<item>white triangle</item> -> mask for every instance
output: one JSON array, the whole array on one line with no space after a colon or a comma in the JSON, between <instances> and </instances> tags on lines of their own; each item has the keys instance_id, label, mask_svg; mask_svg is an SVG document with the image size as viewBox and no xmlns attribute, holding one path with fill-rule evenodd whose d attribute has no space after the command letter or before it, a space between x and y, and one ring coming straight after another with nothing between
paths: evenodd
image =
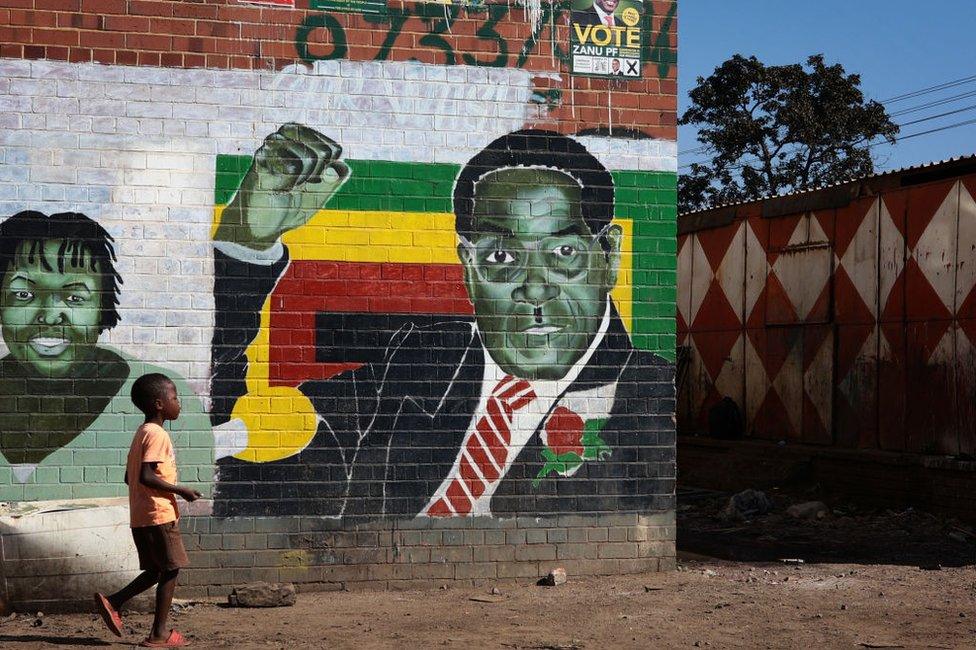
<instances>
[{"instance_id":1,"label":"white triangle","mask_svg":"<svg viewBox=\"0 0 976 650\"><path fill-rule=\"evenodd\" d=\"M749 318L765 286L769 269L766 252L762 244L754 233L753 228L746 223L744 227L746 260L744 289L745 297L745 310L743 316L743 322Z\"/></svg>"},{"instance_id":2,"label":"white triangle","mask_svg":"<svg viewBox=\"0 0 976 650\"><path fill-rule=\"evenodd\" d=\"M887 303L893 286L902 273L905 265L905 241L900 231L896 225L884 201L881 201L879 230L880 234L879 261L879 302L882 313Z\"/></svg>"},{"instance_id":3,"label":"white triangle","mask_svg":"<svg viewBox=\"0 0 976 650\"><path fill-rule=\"evenodd\" d=\"M920 237L912 254L922 272L935 292L950 311L954 309L957 226L959 216L958 187L957 182L949 192Z\"/></svg>"},{"instance_id":4,"label":"white triangle","mask_svg":"<svg viewBox=\"0 0 976 650\"><path fill-rule=\"evenodd\" d=\"M955 310L958 310L976 285L976 199L970 194L965 185L961 183L959 197L958 242L957 246L958 256L956 274Z\"/></svg>"},{"instance_id":5,"label":"white triangle","mask_svg":"<svg viewBox=\"0 0 976 650\"><path fill-rule=\"evenodd\" d=\"M15 481L22 484L27 483L36 471L38 465L26 463L24 464L12 464L10 465Z\"/></svg>"},{"instance_id":6,"label":"white triangle","mask_svg":"<svg viewBox=\"0 0 976 650\"><path fill-rule=\"evenodd\" d=\"M790 351L777 375L772 382L773 388L777 393L787 413L795 435L799 437L802 433L803 388L802 347L797 341ZM783 437L787 437L785 431Z\"/></svg>"},{"instance_id":7,"label":"white triangle","mask_svg":"<svg viewBox=\"0 0 976 650\"><path fill-rule=\"evenodd\" d=\"M690 306L686 321L689 327L692 325L714 277L713 272L703 249L696 236L693 236L691 240L686 246L692 245L692 270L690 286Z\"/></svg>"},{"instance_id":8,"label":"white triangle","mask_svg":"<svg viewBox=\"0 0 976 650\"><path fill-rule=\"evenodd\" d=\"M678 286L677 309L684 321L690 326L689 317L691 312L692 276L692 254L694 235L688 235L682 239L677 258L677 276Z\"/></svg>"},{"instance_id":9,"label":"white triangle","mask_svg":"<svg viewBox=\"0 0 976 650\"><path fill-rule=\"evenodd\" d=\"M880 199L876 199L863 218L842 259L837 260L838 265L843 267L857 290L860 297L873 315L877 317L878 271L877 259L878 243L878 224Z\"/></svg>"},{"instance_id":10,"label":"white triangle","mask_svg":"<svg viewBox=\"0 0 976 650\"><path fill-rule=\"evenodd\" d=\"M816 355L804 375L804 390L810 401L817 410L817 414L824 429L829 433L832 425L833 385L833 335L831 334L824 339Z\"/></svg>"},{"instance_id":11,"label":"white triangle","mask_svg":"<svg viewBox=\"0 0 976 650\"><path fill-rule=\"evenodd\" d=\"M745 390L745 416L747 429L750 429L769 390L770 383L760 356L753 345L752 341L748 336L744 336L744 342Z\"/></svg>"},{"instance_id":12,"label":"white triangle","mask_svg":"<svg viewBox=\"0 0 976 650\"><path fill-rule=\"evenodd\" d=\"M724 364L715 380L715 387L718 393L724 397L730 397L741 407L744 401L744 388L743 384L744 374L744 349L743 340L744 336L740 335L738 339L729 352Z\"/></svg>"},{"instance_id":13,"label":"white triangle","mask_svg":"<svg viewBox=\"0 0 976 650\"><path fill-rule=\"evenodd\" d=\"M744 322L743 307L744 293L745 289L743 276L744 270L743 260L744 246L744 232L747 228L743 222L739 227L731 241L728 249L718 269L717 276L725 296L740 322Z\"/></svg>"}]
</instances>

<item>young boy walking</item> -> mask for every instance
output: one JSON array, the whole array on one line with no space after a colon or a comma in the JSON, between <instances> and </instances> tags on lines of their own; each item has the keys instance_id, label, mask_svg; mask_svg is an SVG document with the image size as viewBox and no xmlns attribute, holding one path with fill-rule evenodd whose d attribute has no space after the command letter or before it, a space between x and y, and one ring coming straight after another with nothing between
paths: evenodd
<instances>
[{"instance_id":1,"label":"young boy walking","mask_svg":"<svg viewBox=\"0 0 976 650\"><path fill-rule=\"evenodd\" d=\"M125 477L129 493L130 523L142 573L123 589L109 596L98 593L94 595L97 610L113 633L122 637L122 622L118 610L130 599L156 585L155 617L150 634L140 645L147 647L182 647L189 643L177 630L166 630L166 624L176 585L179 569L189 564L179 531L177 495L190 503L201 497L200 492L178 485L174 450L169 435L162 425L179 417L181 408L175 384L163 374L153 373L141 376L134 382L131 393L132 402L145 414L145 421L136 431L128 454Z\"/></svg>"}]
</instances>

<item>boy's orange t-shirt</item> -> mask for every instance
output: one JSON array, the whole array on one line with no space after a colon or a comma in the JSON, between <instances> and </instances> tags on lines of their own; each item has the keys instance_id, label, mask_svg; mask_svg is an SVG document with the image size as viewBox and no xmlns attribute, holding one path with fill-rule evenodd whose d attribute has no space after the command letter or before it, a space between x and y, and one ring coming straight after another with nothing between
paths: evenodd
<instances>
[{"instance_id":1,"label":"boy's orange t-shirt","mask_svg":"<svg viewBox=\"0 0 976 650\"><path fill-rule=\"evenodd\" d=\"M164 524L175 521L179 518L175 494L150 488L142 484L139 479L142 464L148 462L158 463L154 471L162 480L172 484L177 484L177 472L175 454L169 434L160 426L153 423L143 423L135 433L128 455L126 467L128 483L130 514L130 526L134 528Z\"/></svg>"}]
</instances>

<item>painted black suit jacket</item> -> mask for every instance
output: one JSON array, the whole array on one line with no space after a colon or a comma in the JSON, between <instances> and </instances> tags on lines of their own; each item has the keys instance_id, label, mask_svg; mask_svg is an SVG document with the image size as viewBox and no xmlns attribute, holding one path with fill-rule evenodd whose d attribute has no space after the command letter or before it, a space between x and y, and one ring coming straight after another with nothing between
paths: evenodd
<instances>
[{"instance_id":1,"label":"painted black suit jacket","mask_svg":"<svg viewBox=\"0 0 976 650\"><path fill-rule=\"evenodd\" d=\"M403 326L386 343L382 359L324 381L307 381L298 387L312 402L321 419L314 440L299 454L271 463L251 463L229 458L219 461L214 513L219 516L248 515L308 515L358 517L412 517L420 513L450 472L479 402L486 352L471 321L449 320L424 327ZM634 349L618 315L613 308L609 331L567 394L617 382L611 415L600 435L612 451L609 459L585 462L573 476L553 475L532 486L543 464L542 443L537 429L502 479L491 500L492 514L532 516L561 513L657 511L673 508L674 483L673 365L657 356ZM244 350L257 333L261 306L288 262L286 257L270 267L240 262L217 251L215 255L216 326L213 341L212 395L214 425L228 421L235 400L245 392L246 359Z\"/></svg>"}]
</instances>

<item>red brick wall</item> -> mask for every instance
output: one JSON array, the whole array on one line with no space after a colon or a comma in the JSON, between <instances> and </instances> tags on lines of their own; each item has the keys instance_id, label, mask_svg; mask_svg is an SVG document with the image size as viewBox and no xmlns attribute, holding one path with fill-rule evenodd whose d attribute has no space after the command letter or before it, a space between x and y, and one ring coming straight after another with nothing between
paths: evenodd
<instances>
[{"instance_id":1,"label":"red brick wall","mask_svg":"<svg viewBox=\"0 0 976 650\"><path fill-rule=\"evenodd\" d=\"M428 63L517 67L540 72L567 72L559 57L568 44L568 10L544 4L541 28L533 27L522 7L500 4L476 9L392 0L387 17L309 9L309 0L298 0L296 8L247 5L234 0L196 1L142 0L1 0L0 9L0 57L148 66L229 69L278 69L297 62L326 58L403 61L413 59ZM538 79L540 92L556 87L572 100L559 102L545 121L566 133L599 128L632 129L650 137L676 139L676 9L673 0L647 1L650 31L646 33L644 78L631 81L563 76L561 85L547 78ZM445 16L454 17L447 26Z\"/></svg>"}]
</instances>

